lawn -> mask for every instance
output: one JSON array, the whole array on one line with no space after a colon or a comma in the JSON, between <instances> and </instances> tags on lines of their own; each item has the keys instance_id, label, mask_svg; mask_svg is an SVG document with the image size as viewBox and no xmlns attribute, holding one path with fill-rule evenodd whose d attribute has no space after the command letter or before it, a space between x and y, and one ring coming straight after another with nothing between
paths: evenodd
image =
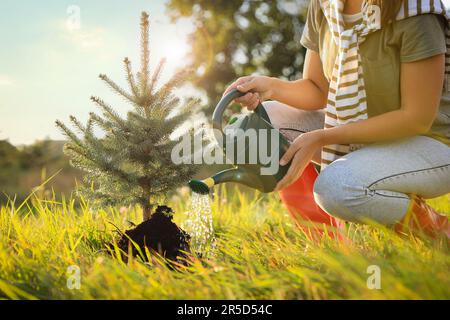
<instances>
[{"instance_id":1,"label":"lawn","mask_svg":"<svg viewBox=\"0 0 450 320\"><path fill-rule=\"evenodd\" d=\"M129 220L138 223L142 217L139 209L92 209L86 202L76 207L74 199L60 202L39 199L33 195L24 205L7 206L0 208L0 297L18 299L314 299L450 299L450 256L447 244L435 241L423 241L414 237L400 237L386 229L350 224L346 231L349 241L341 242L326 237L319 241L311 240L293 224L276 195L249 194L236 191L227 194L226 189L219 189L211 202L217 241L214 255L207 259L194 258L190 266L174 271L162 265L146 264L135 258L126 262L105 252L105 245L117 236L114 225L123 230L130 227ZM185 192L170 198L169 203L176 212L175 219L179 224L183 220L190 201L190 194ZM366 283L373 265L380 269L381 289L370 289ZM80 288L72 288L68 271L69 266L77 266L69 271L80 270ZM450 212L449 196L430 202L442 212Z\"/></svg>"}]
</instances>

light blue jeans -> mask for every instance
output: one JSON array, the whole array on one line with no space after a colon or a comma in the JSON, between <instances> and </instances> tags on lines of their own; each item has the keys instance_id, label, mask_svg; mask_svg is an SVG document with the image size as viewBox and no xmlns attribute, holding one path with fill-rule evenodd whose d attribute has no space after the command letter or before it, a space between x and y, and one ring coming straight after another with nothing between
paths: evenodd
<instances>
[{"instance_id":1,"label":"light blue jeans","mask_svg":"<svg viewBox=\"0 0 450 320\"><path fill-rule=\"evenodd\" d=\"M371 144L354 151L334 162L321 172L314 186L314 196L319 206L329 214L346 221L359 222L373 221L385 225L392 225L400 221L406 213L410 202L410 195L415 194L427 199L444 195L450 192L450 147L432 138L424 136L415 137L384 143ZM323 128L324 116L323 111L302 111L277 102L273 101L263 103L274 126L278 129L291 141L301 133Z\"/></svg>"}]
</instances>

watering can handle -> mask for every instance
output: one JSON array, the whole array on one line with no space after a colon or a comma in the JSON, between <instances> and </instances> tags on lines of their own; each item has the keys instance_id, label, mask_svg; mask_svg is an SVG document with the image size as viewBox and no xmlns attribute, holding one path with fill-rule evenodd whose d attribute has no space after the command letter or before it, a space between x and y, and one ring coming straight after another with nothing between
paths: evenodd
<instances>
[{"instance_id":1,"label":"watering can handle","mask_svg":"<svg viewBox=\"0 0 450 320\"><path fill-rule=\"evenodd\" d=\"M237 98L244 96L246 93L241 92L236 89L234 89L223 97L222 98L217 105L214 111L212 119L214 129L219 131L223 133L223 129L222 124L223 114L225 110L232 101ZM270 119L266 111L260 102L259 105L255 108L254 112L260 116L261 118L270 123Z\"/></svg>"}]
</instances>

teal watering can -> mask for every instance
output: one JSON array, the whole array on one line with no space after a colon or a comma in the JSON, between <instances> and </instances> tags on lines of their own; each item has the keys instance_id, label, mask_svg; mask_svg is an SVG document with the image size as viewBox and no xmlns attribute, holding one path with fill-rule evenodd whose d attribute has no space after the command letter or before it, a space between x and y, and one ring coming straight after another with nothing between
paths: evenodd
<instances>
[{"instance_id":1,"label":"teal watering can","mask_svg":"<svg viewBox=\"0 0 450 320\"><path fill-rule=\"evenodd\" d=\"M241 97L246 94L237 90L233 90L222 98L215 108L212 119L213 126L216 138L228 160L234 167L217 173L211 177L203 180L190 180L189 185L193 192L204 194L208 194L212 187L218 184L228 182L236 182L258 190L265 193L274 191L277 184L286 174L290 166L290 163L284 166L279 166L279 161L290 145L289 141L271 125L270 119L263 106L259 104L256 109L248 114L244 114L234 115L225 127L222 126L224 112L234 99ZM263 145L270 150L265 150L267 156L272 155L270 163L262 161L258 148ZM275 166L277 168L275 173L271 174L263 173L265 168L267 173L269 168ZM251 130L254 138L249 134ZM230 152L229 148L233 148L233 152Z\"/></svg>"}]
</instances>

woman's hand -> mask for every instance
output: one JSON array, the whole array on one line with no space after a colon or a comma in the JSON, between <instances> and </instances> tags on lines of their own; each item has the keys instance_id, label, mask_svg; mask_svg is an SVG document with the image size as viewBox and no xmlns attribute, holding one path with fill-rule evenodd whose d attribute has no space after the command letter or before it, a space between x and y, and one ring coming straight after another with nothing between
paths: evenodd
<instances>
[{"instance_id":1,"label":"woman's hand","mask_svg":"<svg viewBox=\"0 0 450 320\"><path fill-rule=\"evenodd\" d=\"M289 148L280 160L280 165L284 166L292 160L291 165L287 173L281 181L280 180L276 187L276 191L284 189L296 181L313 158L317 151L323 146L321 140L321 134L323 130L318 130L306 133L305 133L296 138Z\"/></svg>"},{"instance_id":2,"label":"woman's hand","mask_svg":"<svg viewBox=\"0 0 450 320\"><path fill-rule=\"evenodd\" d=\"M238 79L229 86L225 91L224 96L232 90L236 89L242 92L247 92L247 94L235 100L238 103L250 110L254 110L260 102L270 99L272 95L273 89L272 83L274 79L270 77L264 76L246 76Z\"/></svg>"}]
</instances>

